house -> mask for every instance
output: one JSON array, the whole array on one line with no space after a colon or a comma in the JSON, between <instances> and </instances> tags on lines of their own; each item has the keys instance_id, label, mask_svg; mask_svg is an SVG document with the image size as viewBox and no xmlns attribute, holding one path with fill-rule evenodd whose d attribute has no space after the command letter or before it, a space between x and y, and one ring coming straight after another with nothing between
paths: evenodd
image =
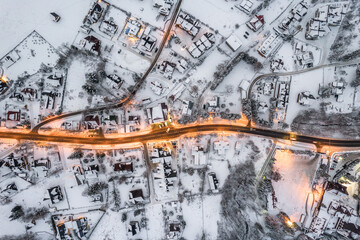
<instances>
[{"instance_id":1,"label":"house","mask_svg":"<svg viewBox=\"0 0 360 240\"><path fill-rule=\"evenodd\" d=\"M149 34L147 35L144 33L140 40L140 42L138 46L140 49L145 51L150 52L153 50L155 45L156 45L157 39L153 36Z\"/></svg>"},{"instance_id":2,"label":"house","mask_svg":"<svg viewBox=\"0 0 360 240\"><path fill-rule=\"evenodd\" d=\"M18 192L18 188L15 182L13 182L11 183L6 185L6 187L4 189L0 188L0 198L3 197L10 197L14 195Z\"/></svg>"},{"instance_id":3,"label":"house","mask_svg":"<svg viewBox=\"0 0 360 240\"><path fill-rule=\"evenodd\" d=\"M297 65L298 66L302 68L302 69L307 68L313 67L314 60L313 53L310 51L307 51L303 52L298 53L300 54L295 55L294 60Z\"/></svg>"},{"instance_id":4,"label":"house","mask_svg":"<svg viewBox=\"0 0 360 240\"><path fill-rule=\"evenodd\" d=\"M64 78L62 74L56 73L47 77L44 82L44 86L47 88L58 88L62 86L63 84L63 78Z\"/></svg>"},{"instance_id":5,"label":"house","mask_svg":"<svg viewBox=\"0 0 360 240\"><path fill-rule=\"evenodd\" d=\"M14 111L8 111L6 116L7 116L6 120L9 121L15 121L19 122L20 120L21 115L21 111L20 110L16 111L12 110Z\"/></svg>"},{"instance_id":6,"label":"house","mask_svg":"<svg viewBox=\"0 0 360 240\"><path fill-rule=\"evenodd\" d=\"M81 33L79 34L78 34L74 42L73 46L76 48L83 49L93 52L97 54L100 54L101 41L92 35L85 36Z\"/></svg>"},{"instance_id":7,"label":"house","mask_svg":"<svg viewBox=\"0 0 360 240\"><path fill-rule=\"evenodd\" d=\"M192 146L192 156L194 156L193 163L195 165L202 165L206 164L206 156L204 152L204 148L202 147L196 146Z\"/></svg>"},{"instance_id":8,"label":"house","mask_svg":"<svg viewBox=\"0 0 360 240\"><path fill-rule=\"evenodd\" d=\"M100 26L100 30L110 36L113 36L116 32L118 30L118 26L113 20L113 18L110 18L110 19L102 21L101 25Z\"/></svg>"},{"instance_id":9,"label":"house","mask_svg":"<svg viewBox=\"0 0 360 240\"><path fill-rule=\"evenodd\" d=\"M251 30L255 32L259 30L261 28L262 28L265 23L264 18L264 16L262 15L256 15L245 24L251 29Z\"/></svg>"},{"instance_id":10,"label":"house","mask_svg":"<svg viewBox=\"0 0 360 240\"><path fill-rule=\"evenodd\" d=\"M100 119L98 115L89 115L84 118L84 122L83 124L85 129L90 130L94 129L98 129L100 125Z\"/></svg>"},{"instance_id":11,"label":"house","mask_svg":"<svg viewBox=\"0 0 360 240\"><path fill-rule=\"evenodd\" d=\"M35 167L43 167L47 169L50 169L51 165L51 163L49 159L45 159L41 158L41 159L34 160L33 165Z\"/></svg>"},{"instance_id":12,"label":"house","mask_svg":"<svg viewBox=\"0 0 360 240\"><path fill-rule=\"evenodd\" d=\"M187 48L188 51L192 57L197 58L204 54L206 50L210 49L213 46L215 42L215 36L211 33L205 33L202 37Z\"/></svg>"},{"instance_id":13,"label":"house","mask_svg":"<svg viewBox=\"0 0 360 240\"><path fill-rule=\"evenodd\" d=\"M228 142L221 140L222 141L218 141L214 142L214 150L218 152L218 155L225 155L226 150L230 149L229 148L229 142Z\"/></svg>"},{"instance_id":14,"label":"house","mask_svg":"<svg viewBox=\"0 0 360 240\"><path fill-rule=\"evenodd\" d=\"M29 88L25 88L22 90L21 91L29 100L33 100L37 98L37 89Z\"/></svg>"},{"instance_id":15,"label":"house","mask_svg":"<svg viewBox=\"0 0 360 240\"><path fill-rule=\"evenodd\" d=\"M220 103L220 98L218 96L214 96L208 101L207 106L207 111L211 113L217 112L216 111L218 107L219 109Z\"/></svg>"},{"instance_id":16,"label":"house","mask_svg":"<svg viewBox=\"0 0 360 240\"><path fill-rule=\"evenodd\" d=\"M341 23L343 18L347 11L348 5L345 3L336 3L324 5L318 8L315 13L314 17L307 23L306 28L305 38L312 40L320 38L325 36L330 30L329 26L339 26Z\"/></svg>"},{"instance_id":17,"label":"house","mask_svg":"<svg viewBox=\"0 0 360 240\"><path fill-rule=\"evenodd\" d=\"M186 86L181 82L179 83L173 87L169 93L168 94L168 98L172 101L173 101L177 100L186 89Z\"/></svg>"},{"instance_id":18,"label":"house","mask_svg":"<svg viewBox=\"0 0 360 240\"><path fill-rule=\"evenodd\" d=\"M214 193L218 193L219 191L218 187L219 183L215 173L213 172L209 173L208 176L210 186L210 190Z\"/></svg>"},{"instance_id":19,"label":"house","mask_svg":"<svg viewBox=\"0 0 360 240\"><path fill-rule=\"evenodd\" d=\"M333 3L335 4L330 4L328 10L328 15L327 20L329 25L332 26L339 26L341 23L347 11L348 5L343 3Z\"/></svg>"},{"instance_id":20,"label":"house","mask_svg":"<svg viewBox=\"0 0 360 240\"><path fill-rule=\"evenodd\" d=\"M163 148L159 147L160 148L155 148L151 151L150 160L154 163L158 163L163 162L169 160L171 161L172 157L171 158L171 153Z\"/></svg>"},{"instance_id":21,"label":"house","mask_svg":"<svg viewBox=\"0 0 360 240\"><path fill-rule=\"evenodd\" d=\"M42 101L46 102L45 103L45 108L48 109L55 109L55 100L57 96L58 98L61 94L55 91L43 91L41 95L42 97ZM43 108L43 105L42 106Z\"/></svg>"},{"instance_id":22,"label":"house","mask_svg":"<svg viewBox=\"0 0 360 240\"><path fill-rule=\"evenodd\" d=\"M330 92L332 96L333 94L339 103L340 101L338 100L339 98L343 93L345 88L344 83L345 82L338 81L334 81L330 83L331 92Z\"/></svg>"},{"instance_id":23,"label":"house","mask_svg":"<svg viewBox=\"0 0 360 240\"><path fill-rule=\"evenodd\" d=\"M104 8L102 2L95 2L92 7L89 11L83 22L89 25L91 25L97 22L99 22L98 21L102 15L103 11L104 13Z\"/></svg>"},{"instance_id":24,"label":"house","mask_svg":"<svg viewBox=\"0 0 360 240\"><path fill-rule=\"evenodd\" d=\"M289 36L293 36L298 33L302 29L300 23L305 15L307 14L309 6L307 2L303 0L303 1L300 2L296 4L294 8L292 8L285 18L283 18L277 28L274 28L280 35L284 37Z\"/></svg>"},{"instance_id":25,"label":"house","mask_svg":"<svg viewBox=\"0 0 360 240\"><path fill-rule=\"evenodd\" d=\"M270 69L274 72L275 70L279 71L283 69L284 67L284 61L281 59L275 59L271 61L270 65Z\"/></svg>"},{"instance_id":26,"label":"house","mask_svg":"<svg viewBox=\"0 0 360 240\"><path fill-rule=\"evenodd\" d=\"M63 196L60 186L57 186L53 187L49 189L48 188L48 193L50 197L51 202L54 204L59 202L63 200Z\"/></svg>"},{"instance_id":27,"label":"house","mask_svg":"<svg viewBox=\"0 0 360 240\"><path fill-rule=\"evenodd\" d=\"M177 18L176 22L176 26L182 29L188 33L190 35L194 37L196 36L200 29L200 22L194 17L190 15L183 12L180 12Z\"/></svg>"},{"instance_id":28,"label":"house","mask_svg":"<svg viewBox=\"0 0 360 240\"><path fill-rule=\"evenodd\" d=\"M79 217L79 218L75 220L76 225L75 229L77 230L76 232L79 236L81 238L85 236L85 234L89 232L90 228L88 222L88 218L84 217Z\"/></svg>"},{"instance_id":29,"label":"house","mask_svg":"<svg viewBox=\"0 0 360 240\"><path fill-rule=\"evenodd\" d=\"M141 31L143 27L141 23L137 19L133 18L130 18L127 23L125 27L125 33L128 37L138 39Z\"/></svg>"},{"instance_id":30,"label":"house","mask_svg":"<svg viewBox=\"0 0 360 240\"><path fill-rule=\"evenodd\" d=\"M307 14L309 6L306 1L301 1L291 10L291 14L292 14L294 19L299 22L301 21L303 17Z\"/></svg>"},{"instance_id":31,"label":"house","mask_svg":"<svg viewBox=\"0 0 360 240\"><path fill-rule=\"evenodd\" d=\"M318 205L313 210L311 221L306 221L306 218L302 223L305 229L313 236L317 237L321 235L326 232L330 234L336 232L346 238L351 239L358 239L360 236L360 226L358 220L359 217L355 209L351 207L350 203L347 199L348 193L346 187L336 182L325 182L323 188L324 192L321 198L318 202L314 202ZM310 225L307 224L310 222Z\"/></svg>"},{"instance_id":32,"label":"house","mask_svg":"<svg viewBox=\"0 0 360 240\"><path fill-rule=\"evenodd\" d=\"M235 5L235 7L236 7L240 10L247 14L250 14L250 12L253 6L253 1L251 0L244 0L239 4Z\"/></svg>"},{"instance_id":33,"label":"house","mask_svg":"<svg viewBox=\"0 0 360 240\"><path fill-rule=\"evenodd\" d=\"M280 108L286 109L288 104L289 100L290 84L287 82L279 82L277 86L277 94L276 92L277 100L276 105L279 109Z\"/></svg>"},{"instance_id":34,"label":"house","mask_svg":"<svg viewBox=\"0 0 360 240\"><path fill-rule=\"evenodd\" d=\"M69 216L67 220L69 221L59 221L56 225L56 229L60 240L68 240L76 238L77 239L81 239L85 238L85 236L90 230L90 226L87 217L78 217L78 218L71 216ZM58 218L56 215L53 219L53 220Z\"/></svg>"},{"instance_id":35,"label":"house","mask_svg":"<svg viewBox=\"0 0 360 240\"><path fill-rule=\"evenodd\" d=\"M278 35L274 34L270 34L270 35L262 44L259 48L258 51L258 53L262 56L266 58L273 54L274 53L279 49L283 42L281 38Z\"/></svg>"},{"instance_id":36,"label":"house","mask_svg":"<svg viewBox=\"0 0 360 240\"><path fill-rule=\"evenodd\" d=\"M225 42L228 47L234 52L238 50L242 45L242 44L241 40L235 35L234 34L230 35L227 39L226 42Z\"/></svg>"},{"instance_id":37,"label":"house","mask_svg":"<svg viewBox=\"0 0 360 240\"><path fill-rule=\"evenodd\" d=\"M128 124L131 125L139 125L140 123L140 116L138 115L134 116L136 115L132 115L128 116Z\"/></svg>"},{"instance_id":38,"label":"house","mask_svg":"<svg viewBox=\"0 0 360 240\"><path fill-rule=\"evenodd\" d=\"M184 59L183 58L179 60L178 61L176 65L176 69L182 74L189 68L189 66L188 62Z\"/></svg>"},{"instance_id":39,"label":"house","mask_svg":"<svg viewBox=\"0 0 360 240\"><path fill-rule=\"evenodd\" d=\"M164 90L164 88L163 88L161 83L157 81L151 81L150 83L150 87L151 89L155 94L160 96L163 92Z\"/></svg>"},{"instance_id":40,"label":"house","mask_svg":"<svg viewBox=\"0 0 360 240\"><path fill-rule=\"evenodd\" d=\"M266 102L262 101L260 103L259 101L258 107L257 109L259 113L265 113L269 108L268 104Z\"/></svg>"},{"instance_id":41,"label":"house","mask_svg":"<svg viewBox=\"0 0 360 240\"><path fill-rule=\"evenodd\" d=\"M181 230L182 228L181 223L176 221L177 222L171 222L168 226L168 233L167 235L168 239L179 239L181 236Z\"/></svg>"},{"instance_id":42,"label":"house","mask_svg":"<svg viewBox=\"0 0 360 240\"><path fill-rule=\"evenodd\" d=\"M166 104L164 103L160 103L154 107L148 108L146 110L147 117L149 121L150 124L163 122L168 120L168 108Z\"/></svg>"},{"instance_id":43,"label":"house","mask_svg":"<svg viewBox=\"0 0 360 240\"><path fill-rule=\"evenodd\" d=\"M307 23L306 28L305 38L309 40L313 40L326 36L330 31L330 29L327 23L328 22L318 20L313 18Z\"/></svg>"},{"instance_id":44,"label":"house","mask_svg":"<svg viewBox=\"0 0 360 240\"><path fill-rule=\"evenodd\" d=\"M250 86L250 82L247 80L242 80L239 86L239 87L241 91L241 97L244 98L242 99L247 98L247 93Z\"/></svg>"},{"instance_id":45,"label":"house","mask_svg":"<svg viewBox=\"0 0 360 240\"><path fill-rule=\"evenodd\" d=\"M130 203L135 204L142 203L144 200L142 189L135 189L137 190L133 190L129 192L129 202L132 202Z\"/></svg>"},{"instance_id":46,"label":"house","mask_svg":"<svg viewBox=\"0 0 360 240\"><path fill-rule=\"evenodd\" d=\"M184 100L185 101L181 101L183 102L182 115L186 115L190 116L192 113L192 111L194 104L192 101Z\"/></svg>"},{"instance_id":47,"label":"house","mask_svg":"<svg viewBox=\"0 0 360 240\"><path fill-rule=\"evenodd\" d=\"M176 64L168 61L163 61L159 66L158 64L158 69L162 75L165 75L163 76L169 79L171 79L176 66Z\"/></svg>"},{"instance_id":48,"label":"house","mask_svg":"<svg viewBox=\"0 0 360 240\"><path fill-rule=\"evenodd\" d=\"M298 95L297 102L301 105L305 106L309 106L311 102L310 101L310 100L314 100L316 98L308 91L304 91L306 92L300 92Z\"/></svg>"},{"instance_id":49,"label":"house","mask_svg":"<svg viewBox=\"0 0 360 240\"><path fill-rule=\"evenodd\" d=\"M73 121L64 121L61 125L60 129L65 130L77 131L80 130L80 122L76 120L71 120Z\"/></svg>"},{"instance_id":50,"label":"house","mask_svg":"<svg viewBox=\"0 0 360 240\"><path fill-rule=\"evenodd\" d=\"M130 221L129 225L128 226L128 232L131 233L132 236L134 236L140 232L140 226L138 221Z\"/></svg>"},{"instance_id":51,"label":"house","mask_svg":"<svg viewBox=\"0 0 360 240\"><path fill-rule=\"evenodd\" d=\"M124 81L117 75L115 74L111 74L107 76L106 81L107 85L114 89L120 89Z\"/></svg>"},{"instance_id":52,"label":"house","mask_svg":"<svg viewBox=\"0 0 360 240\"><path fill-rule=\"evenodd\" d=\"M133 164L132 162L118 162L120 163L115 163L113 166L114 171L119 171L123 173L132 173L134 171Z\"/></svg>"},{"instance_id":53,"label":"house","mask_svg":"<svg viewBox=\"0 0 360 240\"><path fill-rule=\"evenodd\" d=\"M170 13L171 8L174 3L174 0L153 0L153 7L158 8L159 8L159 14L161 15L168 16Z\"/></svg>"},{"instance_id":54,"label":"house","mask_svg":"<svg viewBox=\"0 0 360 240\"><path fill-rule=\"evenodd\" d=\"M23 102L24 101L24 97L21 93L15 92L8 98L13 99L17 99L15 100Z\"/></svg>"},{"instance_id":55,"label":"house","mask_svg":"<svg viewBox=\"0 0 360 240\"><path fill-rule=\"evenodd\" d=\"M101 41L95 37L91 35L84 38L85 39L85 43L83 47L88 50L95 52L99 54L100 52Z\"/></svg>"},{"instance_id":56,"label":"house","mask_svg":"<svg viewBox=\"0 0 360 240\"><path fill-rule=\"evenodd\" d=\"M105 133L117 133L119 128L118 123L118 116L116 115L112 115L104 114L102 121L103 127Z\"/></svg>"}]
</instances>

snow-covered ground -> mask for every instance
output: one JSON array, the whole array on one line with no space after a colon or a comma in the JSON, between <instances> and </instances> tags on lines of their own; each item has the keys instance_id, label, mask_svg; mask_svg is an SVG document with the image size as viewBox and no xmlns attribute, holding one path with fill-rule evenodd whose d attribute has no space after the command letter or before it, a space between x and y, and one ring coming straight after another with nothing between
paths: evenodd
<instances>
[{"instance_id":1,"label":"snow-covered ground","mask_svg":"<svg viewBox=\"0 0 360 240\"><path fill-rule=\"evenodd\" d=\"M61 44L72 41L78 31L84 17L88 11L91 3L87 0L68 0L58 1L36 0L32 1L22 0L12 2L0 1L0 8L2 12L0 17L1 27L0 25L2 36L4 36L1 41L0 56L2 56L8 52L14 47L14 43L18 43L23 39L31 32L35 30L47 40L51 44L56 48L60 46ZM57 23L53 22L51 17L50 12L56 12L61 16L61 20Z\"/></svg>"},{"instance_id":2,"label":"snow-covered ground","mask_svg":"<svg viewBox=\"0 0 360 240\"><path fill-rule=\"evenodd\" d=\"M290 150L276 150L274 157L276 159L273 166L273 171L278 172L281 176L280 180L272 182L276 198L275 202L270 203L272 209L274 207L280 211L282 211L289 215L290 219L295 222L299 222L301 215L306 213L306 200L308 196L312 191L312 182L316 169L317 163L319 159L312 153L314 155L292 153L291 150L295 150L290 147Z\"/></svg>"}]
</instances>

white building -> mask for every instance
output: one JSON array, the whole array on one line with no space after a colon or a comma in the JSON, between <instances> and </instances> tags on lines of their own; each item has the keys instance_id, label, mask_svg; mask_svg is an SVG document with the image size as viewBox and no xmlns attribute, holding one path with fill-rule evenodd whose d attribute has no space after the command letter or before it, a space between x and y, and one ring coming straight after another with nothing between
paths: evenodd
<instances>
[{"instance_id":1,"label":"white building","mask_svg":"<svg viewBox=\"0 0 360 240\"><path fill-rule=\"evenodd\" d=\"M196 146L192 146L192 156L194 157L193 162L194 165L202 165L206 164L206 155L205 155L203 147Z\"/></svg>"},{"instance_id":2,"label":"white building","mask_svg":"<svg viewBox=\"0 0 360 240\"><path fill-rule=\"evenodd\" d=\"M235 35L234 34L230 35L226 41L227 46L234 52L238 50L242 45L242 44L241 40Z\"/></svg>"},{"instance_id":3,"label":"white building","mask_svg":"<svg viewBox=\"0 0 360 240\"><path fill-rule=\"evenodd\" d=\"M225 155L226 150L230 149L229 148L229 142L227 142L222 140L220 141L214 142L214 150L218 152L218 155Z\"/></svg>"},{"instance_id":4,"label":"white building","mask_svg":"<svg viewBox=\"0 0 360 240\"><path fill-rule=\"evenodd\" d=\"M262 44L258 50L259 54L264 57L266 58L270 56L270 55L274 53L279 49L283 42L279 35L273 34L271 34Z\"/></svg>"},{"instance_id":5,"label":"white building","mask_svg":"<svg viewBox=\"0 0 360 240\"><path fill-rule=\"evenodd\" d=\"M250 14L250 12L253 6L253 1L249 0L244 0L239 4L235 5L236 7L242 11L247 14Z\"/></svg>"},{"instance_id":6,"label":"white building","mask_svg":"<svg viewBox=\"0 0 360 240\"><path fill-rule=\"evenodd\" d=\"M305 228L310 232L309 235L311 236L318 237L325 232L330 233L336 232L341 235L349 239L359 239L360 235L360 231L359 218L355 209L350 206L348 199L348 194L345 186L335 182L326 182L324 185L324 193L322 197L319 202L316 202L318 206L314 208L313 216L310 226L306 225L307 221L305 223Z\"/></svg>"}]
</instances>

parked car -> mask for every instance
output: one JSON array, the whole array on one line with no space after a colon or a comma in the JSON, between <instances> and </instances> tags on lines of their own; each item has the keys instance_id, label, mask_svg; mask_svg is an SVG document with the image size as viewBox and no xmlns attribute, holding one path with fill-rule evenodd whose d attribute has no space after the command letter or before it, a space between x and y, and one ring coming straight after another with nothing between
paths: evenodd
<instances>
[{"instance_id":1,"label":"parked car","mask_svg":"<svg viewBox=\"0 0 360 240\"><path fill-rule=\"evenodd\" d=\"M54 12L51 12L50 14L52 17L54 22L59 22L61 18L59 15Z\"/></svg>"}]
</instances>

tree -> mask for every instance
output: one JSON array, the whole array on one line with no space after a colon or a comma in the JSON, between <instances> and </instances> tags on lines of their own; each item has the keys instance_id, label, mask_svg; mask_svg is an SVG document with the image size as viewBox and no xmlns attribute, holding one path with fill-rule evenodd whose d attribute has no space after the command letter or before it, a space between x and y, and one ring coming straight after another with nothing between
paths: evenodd
<instances>
[{"instance_id":1,"label":"tree","mask_svg":"<svg viewBox=\"0 0 360 240\"><path fill-rule=\"evenodd\" d=\"M11 211L11 215L9 217L11 221L14 220L19 219L19 218L24 216L24 212L22 206L18 205L16 205Z\"/></svg>"},{"instance_id":2,"label":"tree","mask_svg":"<svg viewBox=\"0 0 360 240\"><path fill-rule=\"evenodd\" d=\"M104 182L99 182L95 183L89 186L86 192L87 194L91 196L94 195L100 194L104 189L108 188L108 184Z\"/></svg>"},{"instance_id":3,"label":"tree","mask_svg":"<svg viewBox=\"0 0 360 240\"><path fill-rule=\"evenodd\" d=\"M357 67L356 71L356 75L355 80L354 78L350 84L351 87L358 87L360 84L360 67Z\"/></svg>"},{"instance_id":4,"label":"tree","mask_svg":"<svg viewBox=\"0 0 360 240\"><path fill-rule=\"evenodd\" d=\"M73 153L67 158L70 159L81 159L84 155L83 151L80 149L75 149Z\"/></svg>"}]
</instances>

